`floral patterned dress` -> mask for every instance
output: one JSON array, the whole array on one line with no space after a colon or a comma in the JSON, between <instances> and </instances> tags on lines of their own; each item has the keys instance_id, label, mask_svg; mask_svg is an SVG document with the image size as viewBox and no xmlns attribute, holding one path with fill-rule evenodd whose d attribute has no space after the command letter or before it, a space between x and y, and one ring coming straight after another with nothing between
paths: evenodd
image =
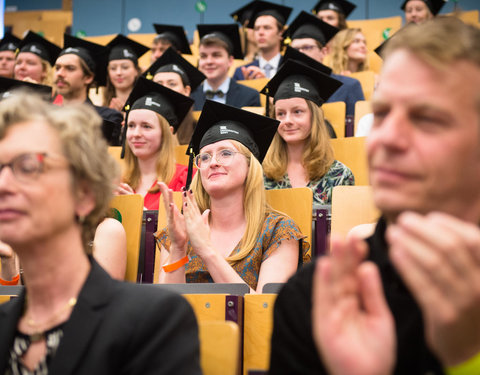
<instances>
[{"instance_id":1,"label":"floral patterned dress","mask_svg":"<svg viewBox=\"0 0 480 375\"><path fill-rule=\"evenodd\" d=\"M305 185L313 191L313 204L326 205L331 204L332 194L332 190L334 186L345 185L354 185L354 178L353 174L349 168L339 161L335 160L330 167L326 174L318 180L310 181ZM292 188L291 183L287 174L285 174L281 180L277 181L268 178L264 175L264 185L266 190Z\"/></svg>"},{"instance_id":2,"label":"floral patterned dress","mask_svg":"<svg viewBox=\"0 0 480 375\"><path fill-rule=\"evenodd\" d=\"M305 237L293 220L288 217L276 212L267 212L261 233L254 248L246 257L231 266L249 286L255 290L257 286L261 264L278 248L282 241L290 239L300 240L301 259L303 263L310 261L309 243L303 240ZM185 266L186 283L199 283L214 282L208 271L206 266L201 258L195 254L189 242L187 246L187 251L191 259ZM168 228L165 228L156 234L158 244L169 250L171 244L168 233ZM238 244L230 255L234 255L240 251L240 247Z\"/></svg>"}]
</instances>

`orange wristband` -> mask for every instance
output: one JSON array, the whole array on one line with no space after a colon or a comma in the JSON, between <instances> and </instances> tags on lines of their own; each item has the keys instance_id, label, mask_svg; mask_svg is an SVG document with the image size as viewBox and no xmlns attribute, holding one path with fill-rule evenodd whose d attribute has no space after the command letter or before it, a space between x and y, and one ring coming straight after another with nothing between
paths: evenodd
<instances>
[{"instance_id":1,"label":"orange wristband","mask_svg":"<svg viewBox=\"0 0 480 375\"><path fill-rule=\"evenodd\" d=\"M18 283L20 276L20 274L17 274L17 275L13 277L11 281L5 280L4 280L0 278L0 284L6 286L18 285L16 284Z\"/></svg>"},{"instance_id":2,"label":"orange wristband","mask_svg":"<svg viewBox=\"0 0 480 375\"><path fill-rule=\"evenodd\" d=\"M181 259L171 264L165 265L163 266L163 270L168 273L171 272L172 272L178 269L182 266L188 263L190 259L188 256L186 256Z\"/></svg>"}]
</instances>

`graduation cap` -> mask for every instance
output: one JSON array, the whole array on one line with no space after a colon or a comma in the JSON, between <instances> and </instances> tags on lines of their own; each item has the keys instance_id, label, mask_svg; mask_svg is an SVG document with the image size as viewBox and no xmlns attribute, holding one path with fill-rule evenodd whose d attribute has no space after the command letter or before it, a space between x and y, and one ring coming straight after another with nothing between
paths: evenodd
<instances>
[{"instance_id":1,"label":"graduation cap","mask_svg":"<svg viewBox=\"0 0 480 375\"><path fill-rule=\"evenodd\" d=\"M64 34L64 49L60 52L60 56L67 54L74 54L81 58L95 75L95 80L100 87L106 85L107 68L108 62L107 60L108 56L108 48L104 46L82 39L71 36L67 34Z\"/></svg>"},{"instance_id":2,"label":"graduation cap","mask_svg":"<svg viewBox=\"0 0 480 375\"><path fill-rule=\"evenodd\" d=\"M52 67L53 66L61 50L61 48L53 43L50 42L36 33L29 31L28 32L24 39L20 43L18 47L20 50L20 52L29 52L35 54L44 60L48 61Z\"/></svg>"},{"instance_id":3,"label":"graduation cap","mask_svg":"<svg viewBox=\"0 0 480 375\"><path fill-rule=\"evenodd\" d=\"M284 60L285 62L291 59L296 60L317 70L327 75L331 75L332 69L325 65L310 57L304 53L294 48L287 46L284 55Z\"/></svg>"},{"instance_id":4,"label":"graduation cap","mask_svg":"<svg viewBox=\"0 0 480 375\"><path fill-rule=\"evenodd\" d=\"M317 41L324 47L330 39L331 40L339 30L339 29L321 20L315 16L304 11L302 11L290 25L288 29L283 34L284 39L286 44L289 44L289 40L308 38L312 38Z\"/></svg>"},{"instance_id":5,"label":"graduation cap","mask_svg":"<svg viewBox=\"0 0 480 375\"><path fill-rule=\"evenodd\" d=\"M255 21L259 17L268 15L274 17L280 24L285 25L293 9L294 8L289 7L266 1L259 0L253 4L254 8L251 16L249 24L246 26L249 28L254 28Z\"/></svg>"},{"instance_id":6,"label":"graduation cap","mask_svg":"<svg viewBox=\"0 0 480 375\"><path fill-rule=\"evenodd\" d=\"M447 1L448 0L422 0L427 6L433 15L436 16L440 11ZM400 8L404 11L409 0L405 0Z\"/></svg>"},{"instance_id":7,"label":"graduation cap","mask_svg":"<svg viewBox=\"0 0 480 375\"><path fill-rule=\"evenodd\" d=\"M274 97L274 101L292 98L303 98L311 101L318 105L323 104L343 83L303 63L296 60L287 60L280 68L276 75L273 77L261 91L261 93Z\"/></svg>"},{"instance_id":8,"label":"graduation cap","mask_svg":"<svg viewBox=\"0 0 480 375\"><path fill-rule=\"evenodd\" d=\"M127 114L132 110L137 109L147 109L155 112L163 116L176 131L194 103L193 99L176 92L166 87L156 83L143 77L139 77L126 102L125 107Z\"/></svg>"},{"instance_id":9,"label":"graduation cap","mask_svg":"<svg viewBox=\"0 0 480 375\"><path fill-rule=\"evenodd\" d=\"M229 15L234 19L234 20L242 25L244 25L247 20L248 22L251 18L257 2L259 2L257 0L253 0L244 6L236 10Z\"/></svg>"},{"instance_id":10,"label":"graduation cap","mask_svg":"<svg viewBox=\"0 0 480 375\"><path fill-rule=\"evenodd\" d=\"M229 47L229 55L231 55L236 59L243 59L243 54L241 46L239 30L237 24L198 24L197 27L201 41L205 38L214 37L218 38L225 42Z\"/></svg>"},{"instance_id":11,"label":"graduation cap","mask_svg":"<svg viewBox=\"0 0 480 375\"><path fill-rule=\"evenodd\" d=\"M110 146L119 146L121 145L121 141L122 125L119 123L113 122L106 119L102 118L103 121L102 126L102 133L107 142Z\"/></svg>"},{"instance_id":12,"label":"graduation cap","mask_svg":"<svg viewBox=\"0 0 480 375\"><path fill-rule=\"evenodd\" d=\"M196 68L180 55L173 48L169 47L142 75L143 77L152 80L156 73L163 72L171 72L179 74L184 85L190 86L193 92L206 78L205 75Z\"/></svg>"},{"instance_id":13,"label":"graduation cap","mask_svg":"<svg viewBox=\"0 0 480 375\"><path fill-rule=\"evenodd\" d=\"M333 10L339 13L343 13L346 19L356 7L356 5L348 1L344 0L320 0L311 10L316 14L322 10Z\"/></svg>"},{"instance_id":14,"label":"graduation cap","mask_svg":"<svg viewBox=\"0 0 480 375\"><path fill-rule=\"evenodd\" d=\"M21 39L8 32L4 34L4 38L0 41L0 51L10 51L15 52L20 44L21 43Z\"/></svg>"},{"instance_id":15,"label":"graduation cap","mask_svg":"<svg viewBox=\"0 0 480 375\"><path fill-rule=\"evenodd\" d=\"M158 34L156 38L162 38L168 40L173 46L177 50L184 54L192 54L189 43L187 39L185 30L184 30L183 26L174 25L158 24L153 24L156 32Z\"/></svg>"},{"instance_id":16,"label":"graduation cap","mask_svg":"<svg viewBox=\"0 0 480 375\"><path fill-rule=\"evenodd\" d=\"M108 61L126 59L132 60L136 66L138 63L138 58L148 52L150 48L143 45L133 40L128 38L121 34L118 34L114 39L107 44L107 47L111 49L108 57Z\"/></svg>"},{"instance_id":17,"label":"graduation cap","mask_svg":"<svg viewBox=\"0 0 480 375\"><path fill-rule=\"evenodd\" d=\"M52 101L52 87L45 85L37 84L33 83L4 77L0 77L0 97L2 100L10 96L15 95L15 91L20 91L23 89L32 92L41 96L44 100L48 101Z\"/></svg>"},{"instance_id":18,"label":"graduation cap","mask_svg":"<svg viewBox=\"0 0 480 375\"><path fill-rule=\"evenodd\" d=\"M194 156L199 154L201 148L213 143L224 140L234 140L239 142L249 149L261 164L262 163L279 125L279 121L274 119L210 100L206 101L192 137L187 151L190 155L189 168L186 185L187 190L191 182L193 161Z\"/></svg>"}]
</instances>

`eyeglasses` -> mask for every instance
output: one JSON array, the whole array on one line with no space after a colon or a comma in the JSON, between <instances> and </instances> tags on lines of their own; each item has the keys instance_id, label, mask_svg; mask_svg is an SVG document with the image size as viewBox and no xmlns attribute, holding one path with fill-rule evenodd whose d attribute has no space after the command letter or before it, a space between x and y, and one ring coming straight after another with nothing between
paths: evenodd
<instances>
[{"instance_id":1,"label":"eyeglasses","mask_svg":"<svg viewBox=\"0 0 480 375\"><path fill-rule=\"evenodd\" d=\"M238 152L228 149L224 149L219 151L219 152L215 154L215 158L218 163L223 166L227 166L230 165L234 157ZM213 157L210 153L201 153L195 157L195 164L198 169L207 169L210 164Z\"/></svg>"},{"instance_id":2,"label":"eyeglasses","mask_svg":"<svg viewBox=\"0 0 480 375\"><path fill-rule=\"evenodd\" d=\"M20 182L30 182L37 179L39 174L44 171L45 163L46 153L26 153L18 156L13 159L10 163L0 164L0 173L5 167L9 167L16 179Z\"/></svg>"},{"instance_id":3,"label":"eyeglasses","mask_svg":"<svg viewBox=\"0 0 480 375\"><path fill-rule=\"evenodd\" d=\"M306 52L314 50L316 48L318 48L318 46L314 45L305 45L301 46L297 48L294 48L302 52Z\"/></svg>"}]
</instances>

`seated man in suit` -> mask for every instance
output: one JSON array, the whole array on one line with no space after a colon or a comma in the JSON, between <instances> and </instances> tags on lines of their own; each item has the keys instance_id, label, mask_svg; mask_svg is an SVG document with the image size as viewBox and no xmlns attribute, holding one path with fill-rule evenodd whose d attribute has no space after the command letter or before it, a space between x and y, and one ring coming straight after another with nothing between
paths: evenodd
<instances>
[{"instance_id":1,"label":"seated man in suit","mask_svg":"<svg viewBox=\"0 0 480 375\"><path fill-rule=\"evenodd\" d=\"M372 102L375 119L367 144L367 148L374 202L382 213L374 234L364 242L355 238L348 239L332 238L331 245L332 254L306 266L287 283L276 300L272 341L271 374L480 374L480 362L480 170L480 30L450 16L432 20L413 28L406 28L387 43L382 76Z\"/></svg>"},{"instance_id":2,"label":"seated man in suit","mask_svg":"<svg viewBox=\"0 0 480 375\"><path fill-rule=\"evenodd\" d=\"M290 38L291 42L290 46L302 52L321 64L326 54L326 45L334 36L338 31L338 29L324 22L316 17L305 12L301 12L291 24L284 34L285 38ZM360 100L364 100L364 96L362 88L359 81L353 78L330 73L331 76L344 84L329 98L328 102L333 102L342 101L346 103L346 115L354 116L355 103Z\"/></svg>"},{"instance_id":3,"label":"seated man in suit","mask_svg":"<svg viewBox=\"0 0 480 375\"><path fill-rule=\"evenodd\" d=\"M207 77L203 84L198 87L192 92L191 96L195 101L194 106L194 110L201 110L207 98L221 103L226 104L240 108L246 106L260 106L260 102L259 93L253 89L239 84L233 79L228 76L229 70L233 63L234 58L242 58L240 39L238 27L235 23L230 25L198 25L198 29L200 37L199 54L199 70Z\"/></svg>"},{"instance_id":4,"label":"seated man in suit","mask_svg":"<svg viewBox=\"0 0 480 375\"><path fill-rule=\"evenodd\" d=\"M272 78L276 73L282 62L281 50L282 44L282 35L286 21L291 13L292 8L264 1L254 1L252 5L253 13L247 26L254 29L254 36L258 50L258 58L249 64L237 68L234 75L234 79L239 80L265 78Z\"/></svg>"}]
</instances>

